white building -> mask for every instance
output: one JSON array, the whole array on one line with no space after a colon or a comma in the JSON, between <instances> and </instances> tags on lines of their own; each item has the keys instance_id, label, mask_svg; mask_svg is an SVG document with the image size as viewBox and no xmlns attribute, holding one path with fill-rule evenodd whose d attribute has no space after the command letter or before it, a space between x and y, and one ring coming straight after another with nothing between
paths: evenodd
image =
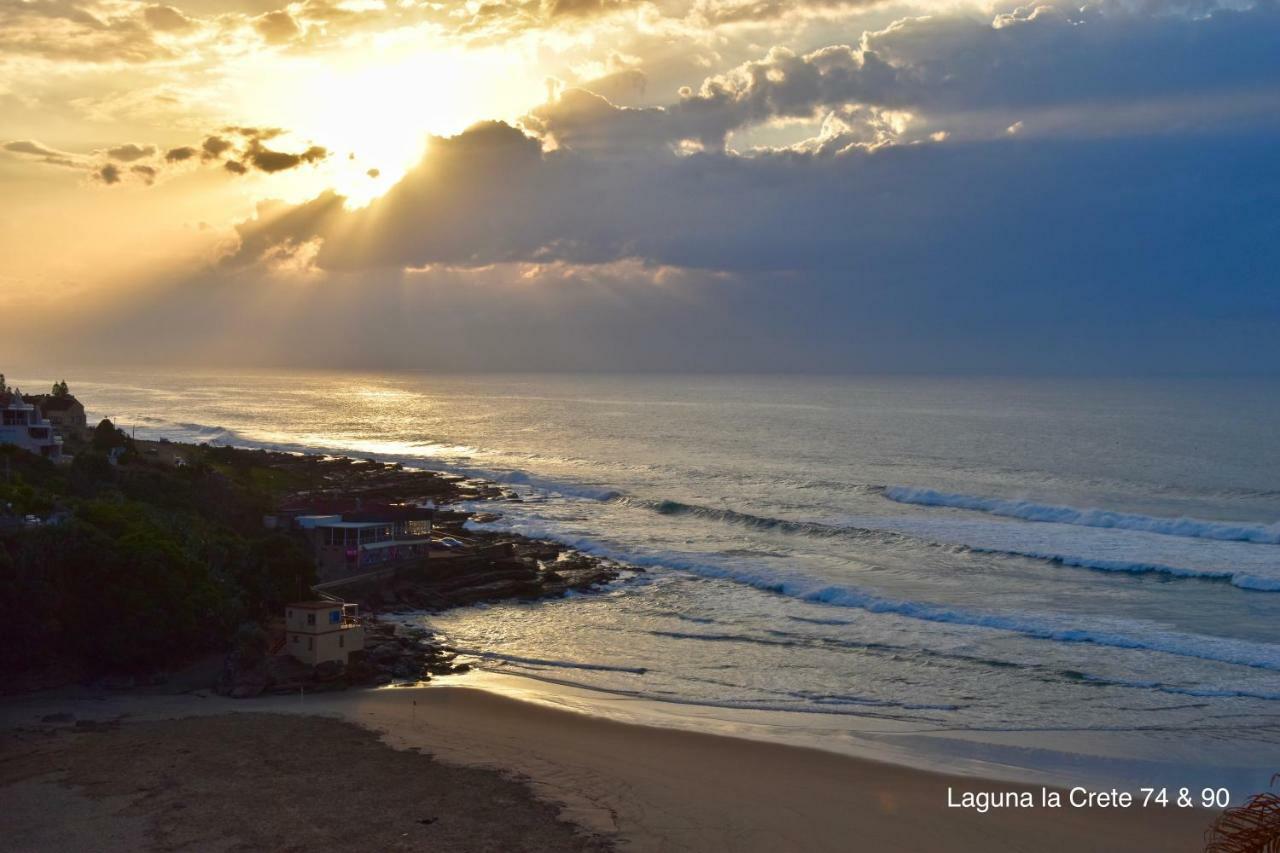
<instances>
[{"instance_id":1,"label":"white building","mask_svg":"<svg viewBox=\"0 0 1280 853\"><path fill-rule=\"evenodd\" d=\"M350 653L364 649L364 630L357 617L357 605L330 601L311 601L288 604L286 610L286 651L302 662L312 666L327 661L336 660L346 664Z\"/></svg>"},{"instance_id":2,"label":"white building","mask_svg":"<svg viewBox=\"0 0 1280 853\"><path fill-rule=\"evenodd\" d=\"M20 392L15 388L9 392L0 394L0 444L14 445L37 455L56 460L62 457L62 439L57 434L53 425L41 415L37 407L24 401Z\"/></svg>"}]
</instances>

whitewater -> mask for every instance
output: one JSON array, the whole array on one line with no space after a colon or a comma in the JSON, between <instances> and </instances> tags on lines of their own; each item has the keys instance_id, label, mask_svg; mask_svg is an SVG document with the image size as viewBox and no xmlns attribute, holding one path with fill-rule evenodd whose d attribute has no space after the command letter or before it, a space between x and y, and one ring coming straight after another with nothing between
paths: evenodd
<instances>
[{"instance_id":1,"label":"whitewater","mask_svg":"<svg viewBox=\"0 0 1280 853\"><path fill-rule=\"evenodd\" d=\"M500 482L518 499L482 507L500 515L485 527L550 538L635 569L603 593L532 604L509 603L412 618L430 625L488 670L604 697L594 711L650 708L658 721L741 727L766 719L769 736L802 737L823 748L872 741L967 761L1079 768L1062 753L1165 769L1206 768L1230 781L1280 769L1280 436L1280 389L1221 381L1114 381L803 377L510 376L81 370L67 375L93 416L108 415L140 436L374 457ZM13 371L25 387L50 378Z\"/></svg>"}]
</instances>

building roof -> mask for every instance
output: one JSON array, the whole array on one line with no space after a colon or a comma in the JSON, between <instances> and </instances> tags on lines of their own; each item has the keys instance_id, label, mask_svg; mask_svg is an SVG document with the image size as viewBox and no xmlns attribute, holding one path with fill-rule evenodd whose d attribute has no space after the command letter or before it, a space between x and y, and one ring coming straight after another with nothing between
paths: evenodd
<instances>
[{"instance_id":1,"label":"building roof","mask_svg":"<svg viewBox=\"0 0 1280 853\"><path fill-rule=\"evenodd\" d=\"M287 608L306 610L317 610L343 607L343 603L330 601L318 600L313 601L297 602L288 604Z\"/></svg>"},{"instance_id":2,"label":"building roof","mask_svg":"<svg viewBox=\"0 0 1280 853\"><path fill-rule=\"evenodd\" d=\"M382 527L390 523L388 520L361 522L330 520L319 520L310 525L313 528L365 529Z\"/></svg>"},{"instance_id":3,"label":"building roof","mask_svg":"<svg viewBox=\"0 0 1280 853\"><path fill-rule=\"evenodd\" d=\"M358 498L318 498L316 499L303 499L281 507L280 514L298 517L337 515L348 521L383 521L427 520L433 518L433 509L397 504L362 503Z\"/></svg>"},{"instance_id":4,"label":"building roof","mask_svg":"<svg viewBox=\"0 0 1280 853\"><path fill-rule=\"evenodd\" d=\"M74 395L56 396L49 394L41 394L37 395L24 395L25 401L37 406L46 411L61 411L69 409L74 406L81 405Z\"/></svg>"},{"instance_id":5,"label":"building roof","mask_svg":"<svg viewBox=\"0 0 1280 853\"><path fill-rule=\"evenodd\" d=\"M342 513L343 520L349 522L382 522L424 520L432 520L435 512L429 508L406 506L386 506Z\"/></svg>"}]
</instances>

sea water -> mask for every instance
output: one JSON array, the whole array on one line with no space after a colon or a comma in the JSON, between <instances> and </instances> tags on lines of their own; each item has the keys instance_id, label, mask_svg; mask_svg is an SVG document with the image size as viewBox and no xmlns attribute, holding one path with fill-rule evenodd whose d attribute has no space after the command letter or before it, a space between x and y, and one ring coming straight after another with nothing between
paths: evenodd
<instances>
[{"instance_id":1,"label":"sea water","mask_svg":"<svg viewBox=\"0 0 1280 853\"><path fill-rule=\"evenodd\" d=\"M480 657L481 666L609 698L596 708L688 708L680 724L743 726L832 748L875 742L998 771L1039 770L1068 776L1122 762L1130 782L1261 785L1280 765L1280 386L1258 382L1211 380L1111 380L760 376L501 376L94 370L68 376L93 418L107 416L143 437L333 452L398 461L501 481L522 499L484 507L502 515L484 528L553 539L642 569L599 593L543 602L498 604L418 618Z\"/></svg>"}]
</instances>

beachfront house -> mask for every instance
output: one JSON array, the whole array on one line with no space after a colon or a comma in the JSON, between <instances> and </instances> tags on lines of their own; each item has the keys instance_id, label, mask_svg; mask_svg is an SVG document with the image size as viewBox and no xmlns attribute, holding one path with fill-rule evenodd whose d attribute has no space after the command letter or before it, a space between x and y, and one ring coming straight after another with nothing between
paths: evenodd
<instances>
[{"instance_id":1,"label":"beachfront house","mask_svg":"<svg viewBox=\"0 0 1280 853\"><path fill-rule=\"evenodd\" d=\"M81 437L88 433L87 417L83 404L73 395L66 393L62 394L25 395L24 400L36 407L44 418L65 436Z\"/></svg>"},{"instance_id":2,"label":"beachfront house","mask_svg":"<svg viewBox=\"0 0 1280 853\"><path fill-rule=\"evenodd\" d=\"M310 542L316 562L318 581L323 582L358 576L382 569L411 565L427 557L432 529L434 510L426 507L394 505L378 508L364 509L338 514L297 516L294 521Z\"/></svg>"},{"instance_id":3,"label":"beachfront house","mask_svg":"<svg viewBox=\"0 0 1280 853\"><path fill-rule=\"evenodd\" d=\"M0 444L16 446L30 452L56 461L62 457L62 439L56 432L53 424L42 416L36 406L26 401L17 389L0 392Z\"/></svg>"},{"instance_id":4,"label":"beachfront house","mask_svg":"<svg viewBox=\"0 0 1280 853\"><path fill-rule=\"evenodd\" d=\"M358 618L356 605L333 601L317 600L289 604L286 608L286 628L285 651L310 667L328 661L338 661L346 665L350 653L364 650L364 630Z\"/></svg>"}]
</instances>

